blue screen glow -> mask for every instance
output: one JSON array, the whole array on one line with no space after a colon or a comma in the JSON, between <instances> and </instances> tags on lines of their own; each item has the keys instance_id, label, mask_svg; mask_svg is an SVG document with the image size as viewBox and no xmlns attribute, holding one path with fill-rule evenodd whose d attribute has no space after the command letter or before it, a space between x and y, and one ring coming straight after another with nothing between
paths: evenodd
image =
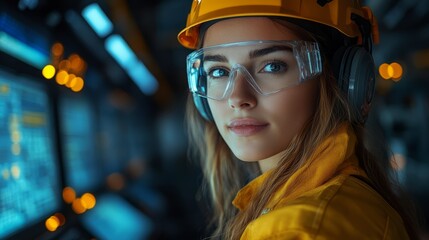
<instances>
[{"instance_id":1,"label":"blue screen glow","mask_svg":"<svg viewBox=\"0 0 429 240\"><path fill-rule=\"evenodd\" d=\"M130 77L143 93L150 95L154 94L158 88L158 82L152 74L146 67L138 58L126 42L121 36L117 35L112 35L107 38L105 43L105 47L107 51L127 73L129 77Z\"/></svg>"},{"instance_id":2,"label":"blue screen glow","mask_svg":"<svg viewBox=\"0 0 429 240\"><path fill-rule=\"evenodd\" d=\"M92 29L96 32L99 37L104 37L111 33L113 29L113 24L105 14L97 3L93 3L89 5L82 11L82 15L84 18L88 23Z\"/></svg>"},{"instance_id":3,"label":"blue screen glow","mask_svg":"<svg viewBox=\"0 0 429 240\"><path fill-rule=\"evenodd\" d=\"M125 239L148 239L153 229L153 223L149 218L120 197L114 194L108 193L97 198L97 203L94 209L92 209L83 215L82 218L84 226L96 237L100 239L110 240Z\"/></svg>"},{"instance_id":4,"label":"blue screen glow","mask_svg":"<svg viewBox=\"0 0 429 240\"><path fill-rule=\"evenodd\" d=\"M66 179L66 184L74 189L79 195L86 191L93 190L101 184L102 178L102 171L100 171L100 164L97 157L95 112L91 109L90 102L82 98L63 97L60 101L60 128L63 141L63 150Z\"/></svg>"},{"instance_id":5,"label":"blue screen glow","mask_svg":"<svg viewBox=\"0 0 429 240\"><path fill-rule=\"evenodd\" d=\"M59 208L61 199L59 175L53 144L53 133L51 129L49 101L47 94L42 87L32 82L24 80L0 71L0 154L1 158L0 165L0 238L6 237L24 228L29 225L42 220Z\"/></svg>"}]
</instances>

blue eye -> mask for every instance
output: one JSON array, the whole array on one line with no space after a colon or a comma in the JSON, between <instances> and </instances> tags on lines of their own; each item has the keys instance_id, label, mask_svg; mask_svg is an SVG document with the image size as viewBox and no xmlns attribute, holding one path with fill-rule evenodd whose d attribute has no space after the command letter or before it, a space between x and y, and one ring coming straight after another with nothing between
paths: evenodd
<instances>
[{"instance_id":1,"label":"blue eye","mask_svg":"<svg viewBox=\"0 0 429 240\"><path fill-rule=\"evenodd\" d=\"M273 73L277 73L284 72L287 70L287 65L285 63L281 62L271 62L267 64L266 64L262 70L261 72Z\"/></svg>"},{"instance_id":2,"label":"blue eye","mask_svg":"<svg viewBox=\"0 0 429 240\"><path fill-rule=\"evenodd\" d=\"M213 78L219 78L226 77L230 74L229 73L226 69L220 68L215 68L210 70L208 75Z\"/></svg>"}]
</instances>

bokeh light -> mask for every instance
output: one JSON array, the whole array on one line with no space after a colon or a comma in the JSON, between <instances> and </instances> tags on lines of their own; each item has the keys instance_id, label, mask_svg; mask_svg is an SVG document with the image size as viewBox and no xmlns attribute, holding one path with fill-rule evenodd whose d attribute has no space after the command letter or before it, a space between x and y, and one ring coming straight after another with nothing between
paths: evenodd
<instances>
[{"instance_id":1,"label":"bokeh light","mask_svg":"<svg viewBox=\"0 0 429 240\"><path fill-rule=\"evenodd\" d=\"M69 60L64 60L60 61L59 65L59 69L62 70L69 71L70 67L70 65L71 65Z\"/></svg>"},{"instance_id":2,"label":"bokeh light","mask_svg":"<svg viewBox=\"0 0 429 240\"><path fill-rule=\"evenodd\" d=\"M386 80L392 80L396 82L400 80L401 80L403 74L403 70L402 66L398 63L396 62L394 62L390 64L384 63L379 66L379 73L382 78Z\"/></svg>"},{"instance_id":3,"label":"bokeh light","mask_svg":"<svg viewBox=\"0 0 429 240\"><path fill-rule=\"evenodd\" d=\"M52 79L55 75L56 71L54 66L49 64L45 66L42 70L42 75L47 79Z\"/></svg>"},{"instance_id":4,"label":"bokeh light","mask_svg":"<svg viewBox=\"0 0 429 240\"><path fill-rule=\"evenodd\" d=\"M69 76L67 72L63 70L62 70L58 72L56 76L56 81L58 84L63 85L67 83Z\"/></svg>"},{"instance_id":5,"label":"bokeh light","mask_svg":"<svg viewBox=\"0 0 429 240\"><path fill-rule=\"evenodd\" d=\"M69 74L68 79L68 80L65 85L67 86L65 87L71 88L71 84L74 80L76 77L77 76L73 74Z\"/></svg>"},{"instance_id":6,"label":"bokeh light","mask_svg":"<svg viewBox=\"0 0 429 240\"><path fill-rule=\"evenodd\" d=\"M393 71L392 76L393 79L400 79L402 77L403 71L402 67L399 63L395 62L394 62L390 64L390 68L391 67Z\"/></svg>"},{"instance_id":7,"label":"bokeh light","mask_svg":"<svg viewBox=\"0 0 429 240\"><path fill-rule=\"evenodd\" d=\"M388 71L389 65L390 64L384 63L380 65L379 69L379 73L383 79L389 79L390 77Z\"/></svg>"},{"instance_id":8,"label":"bokeh light","mask_svg":"<svg viewBox=\"0 0 429 240\"><path fill-rule=\"evenodd\" d=\"M64 225L66 220L65 217L62 213L55 213L54 216L59 220L60 226L63 226Z\"/></svg>"},{"instance_id":9,"label":"bokeh light","mask_svg":"<svg viewBox=\"0 0 429 240\"><path fill-rule=\"evenodd\" d=\"M82 78L80 77L76 77L75 80L76 81L70 84L73 84L72 88L71 86L72 91L77 92L81 91L82 90L84 86L84 82Z\"/></svg>"},{"instance_id":10,"label":"bokeh light","mask_svg":"<svg viewBox=\"0 0 429 240\"><path fill-rule=\"evenodd\" d=\"M65 187L63 190L62 196L63 194L63 199L66 203L70 204L73 203L73 202L76 198L76 194L74 189L70 187Z\"/></svg>"},{"instance_id":11,"label":"bokeh light","mask_svg":"<svg viewBox=\"0 0 429 240\"><path fill-rule=\"evenodd\" d=\"M87 210L84 205L81 199L80 198L76 198L73 202L72 204L72 208L75 213L79 214L83 214Z\"/></svg>"},{"instance_id":12,"label":"bokeh light","mask_svg":"<svg viewBox=\"0 0 429 240\"><path fill-rule=\"evenodd\" d=\"M124 189L123 188L125 184L125 180L123 175L119 173L112 173L112 174L108 176L107 181L107 185L110 189L118 191L122 189Z\"/></svg>"},{"instance_id":13,"label":"bokeh light","mask_svg":"<svg viewBox=\"0 0 429 240\"><path fill-rule=\"evenodd\" d=\"M53 44L53 45L51 49L52 54L57 57L61 56L63 54L64 50L64 48L62 44L60 43L57 43Z\"/></svg>"},{"instance_id":14,"label":"bokeh light","mask_svg":"<svg viewBox=\"0 0 429 240\"><path fill-rule=\"evenodd\" d=\"M86 209L93 209L96 204L96 199L94 195L90 193L86 193L82 195L81 200L81 201L83 205Z\"/></svg>"},{"instance_id":15,"label":"bokeh light","mask_svg":"<svg viewBox=\"0 0 429 240\"><path fill-rule=\"evenodd\" d=\"M56 216L52 216L50 217L45 221L45 225L47 230L52 232L57 230L57 229L60 225L60 221Z\"/></svg>"}]
</instances>

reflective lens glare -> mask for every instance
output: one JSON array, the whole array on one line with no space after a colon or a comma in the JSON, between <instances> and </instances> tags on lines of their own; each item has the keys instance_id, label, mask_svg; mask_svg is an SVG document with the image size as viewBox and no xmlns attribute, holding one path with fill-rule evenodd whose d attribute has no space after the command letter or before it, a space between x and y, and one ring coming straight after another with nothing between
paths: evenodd
<instances>
[{"instance_id":1,"label":"reflective lens glare","mask_svg":"<svg viewBox=\"0 0 429 240\"><path fill-rule=\"evenodd\" d=\"M235 80L238 76L245 78L255 91L263 95L267 95L275 93L285 88L299 84L317 75L322 71L322 67L319 48L316 42L294 41L249 41L245 42L230 43L203 48L193 52L187 57L187 68L189 88L191 92L200 96L216 100L221 100L228 96L234 87Z\"/></svg>"}]
</instances>

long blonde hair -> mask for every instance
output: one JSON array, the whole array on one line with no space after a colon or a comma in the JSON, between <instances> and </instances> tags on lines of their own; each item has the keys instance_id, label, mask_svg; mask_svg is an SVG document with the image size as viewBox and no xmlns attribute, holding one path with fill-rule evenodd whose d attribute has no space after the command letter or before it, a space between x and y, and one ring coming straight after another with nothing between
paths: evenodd
<instances>
[{"instance_id":1,"label":"long blonde hair","mask_svg":"<svg viewBox=\"0 0 429 240\"><path fill-rule=\"evenodd\" d=\"M402 217L411 239L417 236L414 219L410 211L405 211L402 203L396 195L387 172L382 170L380 160L375 158L364 146L364 130L363 126L352 121L352 113L349 105L344 95L339 89L333 76L329 64L325 61L322 75L311 81L319 81L318 106L314 114L290 143L282 160L274 170L264 184L264 188L255 195L247 208L239 212L231 203L238 191L252 178L260 173L256 163L245 163L235 158L233 154L220 135L214 123L203 119L197 111L190 95L188 99L187 112L187 118L190 146L200 161L203 171L206 185L205 186L211 201L213 215L212 223L216 226L211 238L228 239L239 239L248 224L258 217L272 195L294 173L304 164L316 148L326 137L334 132L343 122L348 122L352 125L357 136L358 143L356 147L356 153L362 167L367 174L375 189Z\"/></svg>"}]
</instances>

